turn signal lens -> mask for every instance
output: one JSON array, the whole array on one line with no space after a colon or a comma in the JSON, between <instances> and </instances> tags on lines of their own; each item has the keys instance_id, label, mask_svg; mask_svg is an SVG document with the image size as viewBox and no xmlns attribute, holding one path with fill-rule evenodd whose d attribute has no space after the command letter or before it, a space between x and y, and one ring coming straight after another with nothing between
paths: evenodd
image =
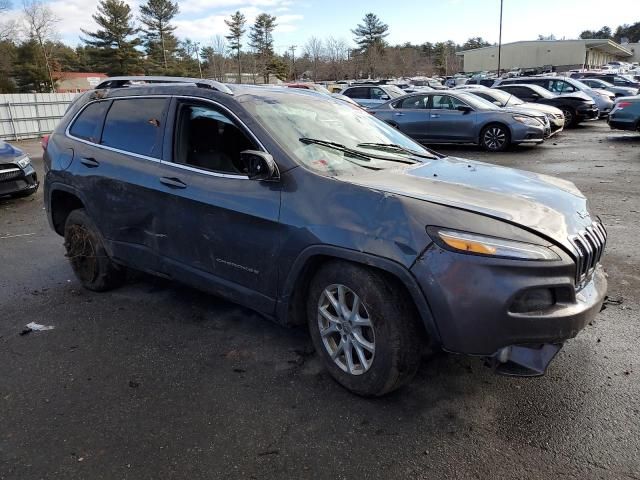
<instances>
[{"instance_id":1,"label":"turn signal lens","mask_svg":"<svg viewBox=\"0 0 640 480\"><path fill-rule=\"evenodd\" d=\"M440 240L441 247L451 250L464 253L483 255L523 260L550 261L559 260L560 258L557 254L548 247L544 246L487 236L466 232L447 230L439 230L429 227L428 230L434 240Z\"/></svg>"}]
</instances>

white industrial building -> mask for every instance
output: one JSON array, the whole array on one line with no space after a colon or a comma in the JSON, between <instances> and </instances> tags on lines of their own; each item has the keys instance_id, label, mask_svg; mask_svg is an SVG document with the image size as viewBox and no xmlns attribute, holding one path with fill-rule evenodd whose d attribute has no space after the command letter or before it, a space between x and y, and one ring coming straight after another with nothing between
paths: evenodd
<instances>
[{"instance_id":1,"label":"white industrial building","mask_svg":"<svg viewBox=\"0 0 640 480\"><path fill-rule=\"evenodd\" d=\"M634 52L623 46L609 39L583 39L578 40L555 40L519 41L502 45L501 60L501 71L522 68L539 68L552 66L555 71L561 72L579 68L596 68L606 64L611 61L633 61ZM483 48L463 51L457 54L463 58L463 68L465 72L498 71L498 46L491 46Z\"/></svg>"}]
</instances>

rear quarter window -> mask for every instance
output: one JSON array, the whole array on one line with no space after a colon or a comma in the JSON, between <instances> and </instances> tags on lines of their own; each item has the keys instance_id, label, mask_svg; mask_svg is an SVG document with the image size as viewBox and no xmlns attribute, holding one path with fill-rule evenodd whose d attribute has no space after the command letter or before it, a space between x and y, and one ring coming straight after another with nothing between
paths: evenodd
<instances>
[{"instance_id":1,"label":"rear quarter window","mask_svg":"<svg viewBox=\"0 0 640 480\"><path fill-rule=\"evenodd\" d=\"M69 132L72 136L95 143L99 143L103 119L110 102L108 101L90 103L77 117L71 126Z\"/></svg>"},{"instance_id":2,"label":"rear quarter window","mask_svg":"<svg viewBox=\"0 0 640 480\"><path fill-rule=\"evenodd\" d=\"M162 142L162 136L166 114L167 98L133 98L131 99L115 100L110 108L105 121L102 137L101 144L124 151L156 158L161 158Z\"/></svg>"}]
</instances>

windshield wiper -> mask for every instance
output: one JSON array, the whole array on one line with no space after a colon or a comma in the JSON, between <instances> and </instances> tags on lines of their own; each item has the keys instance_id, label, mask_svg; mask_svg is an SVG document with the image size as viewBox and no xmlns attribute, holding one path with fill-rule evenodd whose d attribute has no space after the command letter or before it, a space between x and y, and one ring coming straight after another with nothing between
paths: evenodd
<instances>
[{"instance_id":1,"label":"windshield wiper","mask_svg":"<svg viewBox=\"0 0 640 480\"><path fill-rule=\"evenodd\" d=\"M334 142L311 138L306 137L302 137L298 140L306 145L313 144L330 148L344 153L350 156L369 162L373 158L365 154L349 148L341 144ZM363 168L377 171L382 170L382 168L365 165L357 162L354 162L345 157L348 162L353 163Z\"/></svg>"},{"instance_id":2,"label":"windshield wiper","mask_svg":"<svg viewBox=\"0 0 640 480\"><path fill-rule=\"evenodd\" d=\"M375 143L370 142L366 143L361 143L356 146L363 148L371 148L388 151L397 152L402 152L414 156L421 158L432 159L436 159L439 157L432 153L426 154L418 152L396 144L380 143ZM409 163L418 163L414 161Z\"/></svg>"},{"instance_id":3,"label":"windshield wiper","mask_svg":"<svg viewBox=\"0 0 640 480\"><path fill-rule=\"evenodd\" d=\"M383 149L390 151L404 152L419 158L427 158L433 160L440 158L443 158L447 155L443 155L429 148L422 146L429 154L427 155L423 153L418 152L394 143L359 143L357 147L370 148L378 148Z\"/></svg>"}]
</instances>

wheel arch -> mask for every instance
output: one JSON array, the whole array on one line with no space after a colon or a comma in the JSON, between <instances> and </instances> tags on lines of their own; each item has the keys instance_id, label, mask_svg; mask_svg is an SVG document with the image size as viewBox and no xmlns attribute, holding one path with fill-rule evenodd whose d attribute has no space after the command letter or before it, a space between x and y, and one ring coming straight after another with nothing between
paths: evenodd
<instances>
[{"instance_id":1,"label":"wheel arch","mask_svg":"<svg viewBox=\"0 0 640 480\"><path fill-rule=\"evenodd\" d=\"M56 233L64 237L64 228L66 220L71 212L76 209L85 208L86 204L81 195L74 189L64 185L52 185L49 194L48 205L49 217L51 225Z\"/></svg>"},{"instance_id":2,"label":"wheel arch","mask_svg":"<svg viewBox=\"0 0 640 480\"><path fill-rule=\"evenodd\" d=\"M498 120L491 120L481 126L479 130L478 139L478 145L482 145L482 137L485 131L490 127L494 126L498 126L502 127L506 129L508 134L508 143L510 144L513 137L513 132L510 126L505 122Z\"/></svg>"},{"instance_id":3,"label":"wheel arch","mask_svg":"<svg viewBox=\"0 0 640 480\"><path fill-rule=\"evenodd\" d=\"M298 256L283 283L281 294L278 299L276 309L276 315L280 323L288 325L300 325L305 323L306 313L306 299L311 280L320 267L327 262L337 260L347 261L375 269L397 282L401 286L412 301L417 314L421 320L430 343L435 344L440 344L440 335L427 300L418 283L409 270L399 263L374 255L333 246L318 245L309 247Z\"/></svg>"}]
</instances>

